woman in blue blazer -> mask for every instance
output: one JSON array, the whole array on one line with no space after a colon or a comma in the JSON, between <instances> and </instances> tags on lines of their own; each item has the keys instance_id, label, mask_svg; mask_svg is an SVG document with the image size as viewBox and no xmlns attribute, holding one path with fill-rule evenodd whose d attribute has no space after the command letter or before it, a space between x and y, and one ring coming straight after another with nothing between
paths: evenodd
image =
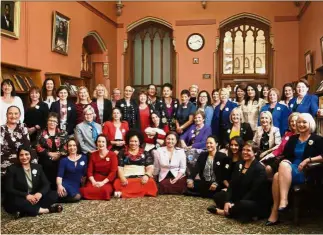
<instances>
[{"instance_id":1,"label":"woman in blue blazer","mask_svg":"<svg viewBox=\"0 0 323 235\"><path fill-rule=\"evenodd\" d=\"M211 124L212 129L212 133L218 137L221 141L224 132L228 127L230 123L230 114L233 109L238 106L236 103L229 101L229 95L230 95L228 90L224 88L221 88L219 94L220 92L220 104L215 107L213 116L212 121L212 126Z\"/></svg>"},{"instance_id":2,"label":"woman in blue blazer","mask_svg":"<svg viewBox=\"0 0 323 235\"><path fill-rule=\"evenodd\" d=\"M278 128L279 128L280 132L280 135L283 136L288 129L288 118L291 112L290 111L285 105L278 103L279 91L278 89L274 88L270 89L268 96L269 102L270 103L268 103L262 107L260 113L264 111L268 111L272 113L272 117L273 125ZM258 122L258 126L260 126L260 118L259 116Z\"/></svg>"},{"instance_id":3,"label":"woman in blue blazer","mask_svg":"<svg viewBox=\"0 0 323 235\"><path fill-rule=\"evenodd\" d=\"M294 97L291 101L290 99L289 105L288 105L291 111L291 112L308 113L309 113L314 117L316 116L319 108L318 105L318 98L316 95L312 95L308 94L309 86L308 82L304 79L300 79L296 85L296 89L297 97Z\"/></svg>"},{"instance_id":4,"label":"woman in blue blazer","mask_svg":"<svg viewBox=\"0 0 323 235\"><path fill-rule=\"evenodd\" d=\"M74 103L68 100L67 100L69 93L69 92L66 86L60 86L57 91L57 95L60 99L59 100L52 103L50 110L50 112L54 112L58 114L59 118L59 127L61 130L65 130L68 134L69 135L73 135L74 133L74 129L76 125L76 111Z\"/></svg>"}]
</instances>

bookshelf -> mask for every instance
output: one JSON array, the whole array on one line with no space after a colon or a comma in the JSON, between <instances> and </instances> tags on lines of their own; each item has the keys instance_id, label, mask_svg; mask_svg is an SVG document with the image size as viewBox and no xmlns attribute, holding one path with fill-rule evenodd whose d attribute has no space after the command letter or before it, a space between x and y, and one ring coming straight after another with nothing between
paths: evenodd
<instances>
[{"instance_id":1,"label":"bookshelf","mask_svg":"<svg viewBox=\"0 0 323 235\"><path fill-rule=\"evenodd\" d=\"M77 91L78 87L82 86L86 86L86 84L85 79L78 77L73 76L60 73L54 73L48 72L46 73L45 74L45 78L52 78L54 81L56 86L56 90L59 86L64 85L66 85L69 89L70 96L68 96L74 100L77 96Z\"/></svg>"},{"instance_id":2,"label":"bookshelf","mask_svg":"<svg viewBox=\"0 0 323 235\"><path fill-rule=\"evenodd\" d=\"M322 65L316 69L314 79L314 86L315 90L314 93L315 94L318 96L319 100L319 108L322 109L323 109L323 65ZM317 134L323 136L323 112L322 115L317 117L316 123L317 125Z\"/></svg>"},{"instance_id":3,"label":"bookshelf","mask_svg":"<svg viewBox=\"0 0 323 235\"><path fill-rule=\"evenodd\" d=\"M22 100L25 105L28 101L28 96L29 88L34 85L34 86L38 86L40 89L42 86L41 71L42 70L33 68L2 62L1 63L1 82L5 79L9 79L13 82L16 92L17 96L19 96Z\"/></svg>"}]
</instances>

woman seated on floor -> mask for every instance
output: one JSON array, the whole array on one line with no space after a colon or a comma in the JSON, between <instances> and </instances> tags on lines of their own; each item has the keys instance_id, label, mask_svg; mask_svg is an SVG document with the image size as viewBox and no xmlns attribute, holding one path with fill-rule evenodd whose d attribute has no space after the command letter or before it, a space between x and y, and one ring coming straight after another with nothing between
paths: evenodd
<instances>
[{"instance_id":1,"label":"woman seated on floor","mask_svg":"<svg viewBox=\"0 0 323 235\"><path fill-rule=\"evenodd\" d=\"M260 122L261 126L257 127L253 140L259 147L259 157L260 159L274 150L277 149L281 142L280 130L277 127L273 126L272 118L272 114L268 111L262 111L260 115Z\"/></svg>"},{"instance_id":2,"label":"woman seated on floor","mask_svg":"<svg viewBox=\"0 0 323 235\"><path fill-rule=\"evenodd\" d=\"M145 141L145 150L148 151L152 150L164 145L164 141L167 133L169 132L169 128L167 124L162 123L159 115L157 112L153 111L150 116L151 125L145 129L145 134L146 132L144 143Z\"/></svg>"},{"instance_id":3,"label":"woman seated on floor","mask_svg":"<svg viewBox=\"0 0 323 235\"><path fill-rule=\"evenodd\" d=\"M278 171L278 167L281 159L283 155L284 148L286 144L291 136L296 134L297 133L297 129L296 125L297 119L300 113L296 112L293 112L288 118L289 131L286 132L282 139L282 141L278 148L276 149L271 153L262 158L260 162L264 165L266 166L266 170L268 178L271 179L276 172Z\"/></svg>"},{"instance_id":4,"label":"woman seated on floor","mask_svg":"<svg viewBox=\"0 0 323 235\"><path fill-rule=\"evenodd\" d=\"M50 112L48 116L47 124L47 128L43 129L38 135L37 140L36 150L39 157L39 164L42 165L45 174L50 183L52 190L56 190L56 180L59 162L61 157L66 156L67 150L66 141L67 143L67 132L58 128L59 121L59 117L57 113Z\"/></svg>"},{"instance_id":5,"label":"woman seated on floor","mask_svg":"<svg viewBox=\"0 0 323 235\"><path fill-rule=\"evenodd\" d=\"M56 181L57 185L57 191L60 198L62 202L78 202L81 198L80 190L81 182L85 178L82 178L86 175L87 165L87 156L83 154L78 154L77 142L73 137L67 141L68 156L60 160L58 172Z\"/></svg>"},{"instance_id":6,"label":"woman seated on floor","mask_svg":"<svg viewBox=\"0 0 323 235\"><path fill-rule=\"evenodd\" d=\"M106 137L102 134L97 137L96 143L98 151L93 152L90 157L87 172L88 181L86 185L80 189L81 194L85 199L98 200L110 200L111 195L113 191L112 183L116 177L117 172L118 168L118 161L117 156L114 152L107 149L107 141Z\"/></svg>"},{"instance_id":7,"label":"woman seated on floor","mask_svg":"<svg viewBox=\"0 0 323 235\"><path fill-rule=\"evenodd\" d=\"M214 195L214 200L216 204L207 208L209 212L222 215L240 220L242 222L249 222L255 217L265 218L269 214L270 208L270 188L267 179L265 169L256 159L256 154L259 149L256 143L252 141L248 141L243 145L242 156L243 160L237 163L233 173L231 182L227 192L222 191Z\"/></svg>"},{"instance_id":8,"label":"woman seated on floor","mask_svg":"<svg viewBox=\"0 0 323 235\"><path fill-rule=\"evenodd\" d=\"M95 142L97 138L98 135L102 133L102 129L101 125L95 122L96 116L94 109L92 106L89 105L83 110L84 120L76 126L75 131L75 136L80 145L82 153L90 155L92 152L96 151L96 147Z\"/></svg>"},{"instance_id":9,"label":"woman seated on floor","mask_svg":"<svg viewBox=\"0 0 323 235\"><path fill-rule=\"evenodd\" d=\"M118 174L119 178L114 181L115 197L130 198L149 196L157 196L157 186L155 182L152 177L154 168L153 166L154 162L153 156L148 152L144 151L144 149L140 147L143 143L143 135L138 131L134 129L128 131L126 135L126 145L125 149L120 151L118 155Z\"/></svg>"},{"instance_id":10,"label":"woman seated on floor","mask_svg":"<svg viewBox=\"0 0 323 235\"><path fill-rule=\"evenodd\" d=\"M228 155L229 159L228 168L225 166L228 170L226 177L226 180L224 180L224 185L227 187L225 188L229 187L229 184L232 179L233 170L235 169L237 162L241 161L242 159L242 150L244 143L243 139L239 136L236 136L230 139L229 146Z\"/></svg>"},{"instance_id":11,"label":"woman seated on floor","mask_svg":"<svg viewBox=\"0 0 323 235\"><path fill-rule=\"evenodd\" d=\"M15 214L16 219L23 216L35 216L41 214L60 212L63 210L63 206L56 204L58 197L56 192L50 190L50 185L40 165L30 163L31 159L30 149L29 146L21 146L18 151L18 163L14 164L7 168L5 183L5 199L3 205L5 210L9 213Z\"/></svg>"},{"instance_id":12,"label":"woman seated on floor","mask_svg":"<svg viewBox=\"0 0 323 235\"><path fill-rule=\"evenodd\" d=\"M186 167L186 156L184 150L176 147L179 140L179 136L176 132L170 131L166 136L166 146L157 149L157 151L154 151L154 175L159 183L159 194L182 194L186 189L186 179L185 175Z\"/></svg>"},{"instance_id":13,"label":"woman seated on floor","mask_svg":"<svg viewBox=\"0 0 323 235\"><path fill-rule=\"evenodd\" d=\"M221 189L225 188L224 181L228 170L227 165L228 167L229 159L224 153L217 151L218 142L216 136L208 136L206 144L207 152L202 152L198 158L194 168L190 175L188 176L187 185L187 190L184 195L193 196L198 196L212 198L216 192L220 191ZM196 179L196 176L199 174L200 179Z\"/></svg>"},{"instance_id":14,"label":"woman seated on floor","mask_svg":"<svg viewBox=\"0 0 323 235\"><path fill-rule=\"evenodd\" d=\"M285 158L279 165L278 171L273 178L272 193L274 202L270 216L266 224L268 226L279 224L278 212L286 211L288 204L288 193L291 186L292 185L305 183L305 177L303 171L304 167L309 163L316 162L321 162L323 159L323 138L315 134L316 123L311 114L307 113L301 113L298 117L296 126L299 134L291 136L285 146L283 154Z\"/></svg>"},{"instance_id":15,"label":"woman seated on floor","mask_svg":"<svg viewBox=\"0 0 323 235\"><path fill-rule=\"evenodd\" d=\"M206 148L206 141L208 137L212 134L212 130L210 126L205 125L204 120L205 122L205 115L203 111L199 110L195 113L194 120L194 124L180 137L181 141L181 147L184 148L186 156L187 156L187 175L191 174L192 171L196 163L198 157L202 151L202 150Z\"/></svg>"}]
</instances>

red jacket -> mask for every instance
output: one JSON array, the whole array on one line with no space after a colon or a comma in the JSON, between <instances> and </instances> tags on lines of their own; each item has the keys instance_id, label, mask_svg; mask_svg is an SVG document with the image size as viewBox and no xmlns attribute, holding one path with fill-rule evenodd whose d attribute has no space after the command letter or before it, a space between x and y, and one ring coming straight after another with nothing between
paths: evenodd
<instances>
[{"instance_id":1,"label":"red jacket","mask_svg":"<svg viewBox=\"0 0 323 235\"><path fill-rule=\"evenodd\" d=\"M108 141L108 147L112 146L110 141L116 140L115 139L116 127L114 126L113 121L108 121L104 123L102 133L107 137ZM129 131L129 127L127 122L126 121L122 121L121 124L120 129L122 133L123 140L125 140L125 136L128 131Z\"/></svg>"}]
</instances>

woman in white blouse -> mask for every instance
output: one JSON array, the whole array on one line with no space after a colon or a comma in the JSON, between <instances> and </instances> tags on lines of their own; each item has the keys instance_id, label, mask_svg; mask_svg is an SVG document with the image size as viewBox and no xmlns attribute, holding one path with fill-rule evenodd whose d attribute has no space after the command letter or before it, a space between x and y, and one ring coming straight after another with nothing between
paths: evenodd
<instances>
[{"instance_id":1,"label":"woman in white blouse","mask_svg":"<svg viewBox=\"0 0 323 235\"><path fill-rule=\"evenodd\" d=\"M254 84L248 84L247 88L246 89L247 92L245 100L245 104L241 105L241 107L243 114L243 121L250 124L251 127L254 132L256 131L259 117L260 111L263 105L267 102L263 99L259 98L259 92L257 88Z\"/></svg>"},{"instance_id":2,"label":"woman in white blouse","mask_svg":"<svg viewBox=\"0 0 323 235\"><path fill-rule=\"evenodd\" d=\"M186 167L186 156L184 150L176 147L179 141L179 137L176 132L170 131L166 136L166 146L157 149L154 153L155 157L154 162L154 176L158 177L159 187L159 194L182 194L186 189L186 179L185 175Z\"/></svg>"}]
</instances>

